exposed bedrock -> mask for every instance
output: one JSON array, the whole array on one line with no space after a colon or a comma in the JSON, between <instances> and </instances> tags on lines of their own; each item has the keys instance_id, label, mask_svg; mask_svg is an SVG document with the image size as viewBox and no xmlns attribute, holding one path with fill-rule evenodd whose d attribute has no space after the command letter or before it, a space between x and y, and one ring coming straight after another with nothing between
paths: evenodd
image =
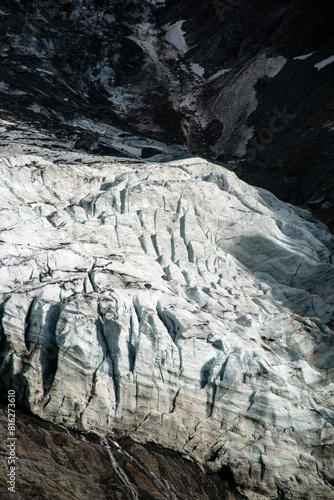
<instances>
[{"instance_id":1,"label":"exposed bedrock","mask_svg":"<svg viewBox=\"0 0 334 500\"><path fill-rule=\"evenodd\" d=\"M191 154L228 166L247 182L269 190L284 201L309 207L334 231L333 120L334 7L331 0L301 0L272 2L268 0L159 0L95 0L2 0L0 12L0 89L1 103L0 118L33 123L37 128L53 132L58 140L69 140L76 149L97 154L147 158L158 155L171 160ZM0 137L0 148L9 141Z\"/></svg>"}]
</instances>

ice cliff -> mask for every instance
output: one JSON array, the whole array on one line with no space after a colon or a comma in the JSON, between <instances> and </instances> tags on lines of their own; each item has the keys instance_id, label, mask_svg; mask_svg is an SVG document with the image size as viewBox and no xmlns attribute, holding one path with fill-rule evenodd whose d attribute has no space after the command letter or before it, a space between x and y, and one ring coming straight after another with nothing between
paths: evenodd
<instances>
[{"instance_id":1,"label":"ice cliff","mask_svg":"<svg viewBox=\"0 0 334 500\"><path fill-rule=\"evenodd\" d=\"M198 158L156 164L41 149L39 154L4 156L0 164L0 261L1 319L0 376L3 387L15 389L21 402L42 418L84 431L92 430L116 437L130 435L139 442L153 442L178 451L202 465L205 470L216 471L228 465L241 491L249 499L277 498L322 500L333 498L334 433L333 332L334 294L333 236L307 212L282 202L265 190L250 187L224 168Z\"/></svg>"}]
</instances>

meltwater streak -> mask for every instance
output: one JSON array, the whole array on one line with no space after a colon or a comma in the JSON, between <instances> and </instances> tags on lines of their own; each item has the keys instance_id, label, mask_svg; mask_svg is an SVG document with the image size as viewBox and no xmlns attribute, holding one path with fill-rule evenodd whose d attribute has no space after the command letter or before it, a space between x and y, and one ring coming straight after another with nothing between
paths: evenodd
<instances>
[{"instance_id":1,"label":"meltwater streak","mask_svg":"<svg viewBox=\"0 0 334 500\"><path fill-rule=\"evenodd\" d=\"M116 460L113 455L108 442L106 438L101 438L100 442L105 448L106 449L110 459L110 461L112 465L114 470L120 479L122 481L129 491L130 495L133 500L139 500L139 497L137 491L135 487L130 481L126 474L125 473L118 464Z\"/></svg>"},{"instance_id":2,"label":"meltwater streak","mask_svg":"<svg viewBox=\"0 0 334 500\"><path fill-rule=\"evenodd\" d=\"M147 474L152 477L154 483L158 490L165 495L166 500L178 500L178 498L171 489L172 485L165 479L161 480L152 472L148 470L141 464L131 455L127 451L123 450L117 442L112 441L114 445L142 470Z\"/></svg>"}]
</instances>

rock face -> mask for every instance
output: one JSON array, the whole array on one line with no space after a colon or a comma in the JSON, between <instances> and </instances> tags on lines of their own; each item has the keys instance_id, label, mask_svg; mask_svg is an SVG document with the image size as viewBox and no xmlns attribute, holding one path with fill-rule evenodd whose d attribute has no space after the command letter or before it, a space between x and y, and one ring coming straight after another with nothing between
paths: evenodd
<instances>
[{"instance_id":1,"label":"rock face","mask_svg":"<svg viewBox=\"0 0 334 500\"><path fill-rule=\"evenodd\" d=\"M197 158L151 164L34 148L36 154L3 157L0 165L1 243L1 360L0 375L3 387L15 389L19 400L38 416L80 431L94 431L116 437L130 435L139 442L153 442L180 452L212 472L228 467L245 498L329 499L333 497L334 402L333 359L334 268L332 261L334 238L309 213L281 202L267 191L250 187L224 168Z\"/></svg>"},{"instance_id":2,"label":"rock face","mask_svg":"<svg viewBox=\"0 0 334 500\"><path fill-rule=\"evenodd\" d=\"M332 85L334 44L334 8L331 0L304 0L272 2L268 0L185 0L181 3L176 0L147 1L137 0L32 0L2 0L0 12L0 71L1 117L8 115L31 121L37 126L56 129L58 138L68 136L77 149L103 154L146 157L164 154L171 159L184 156L187 151L215 162L226 163L248 182L268 189L283 200L296 204L307 204L334 230L333 97Z\"/></svg>"},{"instance_id":3,"label":"rock face","mask_svg":"<svg viewBox=\"0 0 334 500\"><path fill-rule=\"evenodd\" d=\"M16 433L17 439L16 482L15 493L8 492L7 462L6 457L8 453L6 446L8 419L6 401L0 403L0 434L1 438L0 453L0 494L2 498L13 498L20 500L35 498L42 500L67 500L91 498L110 500L194 500L241 500L246 498L230 487L227 480L234 482L228 476L224 479L221 474L206 474L193 463L184 459L177 453L152 444L143 445L124 438L118 443L112 439L92 434L84 435L41 420L31 415L16 410Z\"/></svg>"}]
</instances>

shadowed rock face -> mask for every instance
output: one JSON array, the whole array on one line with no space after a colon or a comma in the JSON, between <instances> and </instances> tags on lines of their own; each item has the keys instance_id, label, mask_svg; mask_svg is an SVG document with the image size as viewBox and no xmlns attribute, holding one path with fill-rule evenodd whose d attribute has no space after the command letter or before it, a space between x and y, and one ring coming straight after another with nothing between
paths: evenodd
<instances>
[{"instance_id":1,"label":"shadowed rock face","mask_svg":"<svg viewBox=\"0 0 334 500\"><path fill-rule=\"evenodd\" d=\"M98 432L102 435L130 436L142 443L153 442L182 453L212 472L230 470L241 493L250 499L279 496L299 500L312 492L314 499L332 499L331 477L334 415L333 394L333 237L307 212L282 203L269 192L248 186L226 168L195 158L157 164L114 160L97 156L35 148L38 154L3 157L1 166L1 263L0 276L2 316L0 377L3 389L14 388L18 400L38 416L81 432Z\"/></svg>"},{"instance_id":2,"label":"shadowed rock face","mask_svg":"<svg viewBox=\"0 0 334 500\"><path fill-rule=\"evenodd\" d=\"M197 466L171 450L167 450L155 445L142 445L125 438L117 443L113 438L103 439L95 434L84 435L72 432L17 410L16 415L16 454L18 458L16 462L16 493L8 492L7 461L8 450L5 445L7 424L7 405L5 400L1 402L0 411L1 455L0 462L0 493L3 499L12 497L22 500L37 498L41 500L71 500L75 498L95 498L109 500L143 500L150 499L155 500L172 499L190 500L194 499L217 500L241 500L245 498L236 491L227 482L233 483L233 477L224 470L217 474L205 475Z\"/></svg>"},{"instance_id":3,"label":"shadowed rock face","mask_svg":"<svg viewBox=\"0 0 334 500\"><path fill-rule=\"evenodd\" d=\"M2 1L0 40L2 51L0 69L1 113L11 112L40 126L53 127L58 137L70 138L78 149L112 155L148 156L160 151L171 159L185 155L187 151L230 166L246 181L268 189L280 198L295 204L307 204L332 229L334 196L333 157L333 63L319 68L315 65L334 55L333 29L334 19L333 5L330 0L289 2L251 1L173 1L135 1L91 2L75 0L61 1Z\"/></svg>"}]
</instances>

